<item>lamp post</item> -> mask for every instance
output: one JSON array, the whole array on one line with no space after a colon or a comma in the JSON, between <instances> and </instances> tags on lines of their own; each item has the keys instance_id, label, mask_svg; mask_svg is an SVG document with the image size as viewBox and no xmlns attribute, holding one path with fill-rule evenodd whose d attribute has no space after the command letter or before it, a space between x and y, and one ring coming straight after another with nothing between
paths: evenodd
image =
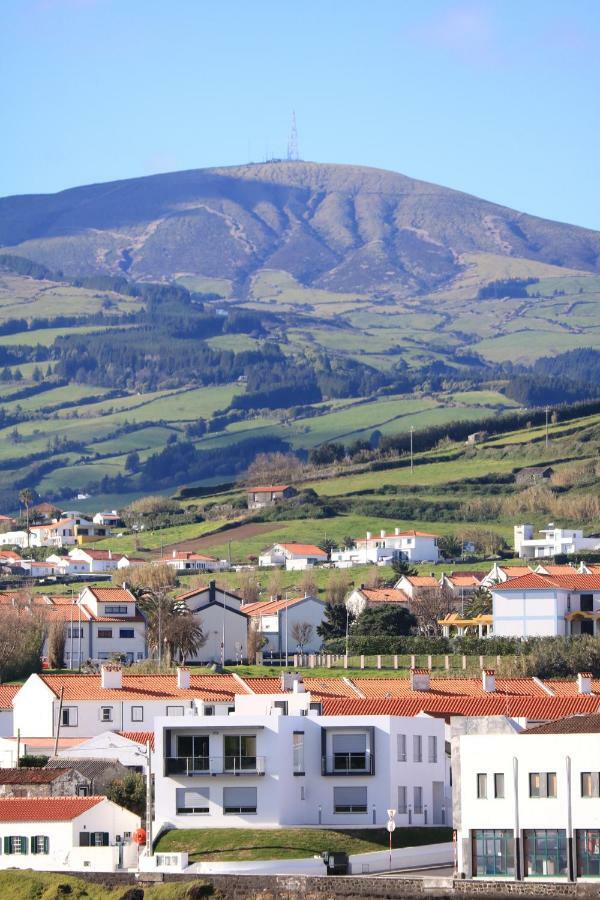
<instances>
[{"instance_id":1,"label":"lamp post","mask_svg":"<svg viewBox=\"0 0 600 900\"><path fill-rule=\"evenodd\" d=\"M413 463L413 442L414 426L410 425L410 468L412 474L414 466Z\"/></svg>"}]
</instances>

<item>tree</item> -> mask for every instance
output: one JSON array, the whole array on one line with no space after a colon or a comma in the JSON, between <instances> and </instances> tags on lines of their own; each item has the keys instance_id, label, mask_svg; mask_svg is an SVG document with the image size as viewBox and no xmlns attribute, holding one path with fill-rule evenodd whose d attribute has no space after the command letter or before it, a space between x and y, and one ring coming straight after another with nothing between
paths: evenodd
<instances>
[{"instance_id":1,"label":"tree","mask_svg":"<svg viewBox=\"0 0 600 900\"><path fill-rule=\"evenodd\" d=\"M35 366L35 367L32 374L32 378L34 382L39 384L42 380L43 379L43 375L41 370L39 366Z\"/></svg>"},{"instance_id":2,"label":"tree","mask_svg":"<svg viewBox=\"0 0 600 900\"><path fill-rule=\"evenodd\" d=\"M299 479L303 472L302 462L292 453L275 452L271 453L259 453L247 469L246 476L246 482L248 486L275 485L288 484Z\"/></svg>"},{"instance_id":3,"label":"tree","mask_svg":"<svg viewBox=\"0 0 600 900\"><path fill-rule=\"evenodd\" d=\"M131 451L127 456L125 462L125 469L127 472L134 473L138 471L140 464L140 459L138 451Z\"/></svg>"},{"instance_id":4,"label":"tree","mask_svg":"<svg viewBox=\"0 0 600 900\"><path fill-rule=\"evenodd\" d=\"M462 543L454 534L447 534L439 537L438 540L438 548L444 558L449 559L460 557L462 553Z\"/></svg>"},{"instance_id":5,"label":"tree","mask_svg":"<svg viewBox=\"0 0 600 900\"><path fill-rule=\"evenodd\" d=\"M392 562L392 568L396 576L399 578L403 576L408 577L416 576L419 571L406 560L398 558L395 558Z\"/></svg>"},{"instance_id":6,"label":"tree","mask_svg":"<svg viewBox=\"0 0 600 900\"><path fill-rule=\"evenodd\" d=\"M42 648L45 630L45 625L41 608L32 605L26 595L18 596L16 606L0 606L0 682L27 676L33 672L39 671Z\"/></svg>"},{"instance_id":7,"label":"tree","mask_svg":"<svg viewBox=\"0 0 600 900\"><path fill-rule=\"evenodd\" d=\"M493 600L492 595L486 587L479 587L469 598L465 610L465 616L469 618L473 618L480 615L488 615L492 613Z\"/></svg>"},{"instance_id":8,"label":"tree","mask_svg":"<svg viewBox=\"0 0 600 900\"><path fill-rule=\"evenodd\" d=\"M430 588L421 588L411 603L411 610L416 617L419 634L432 635L441 633L441 627L438 623L452 608L454 598L452 594L441 587L434 587Z\"/></svg>"},{"instance_id":9,"label":"tree","mask_svg":"<svg viewBox=\"0 0 600 900\"><path fill-rule=\"evenodd\" d=\"M352 626L352 636L400 636L410 634L417 624L415 616L411 614L407 607L399 604L384 604L374 607L366 607Z\"/></svg>"},{"instance_id":10,"label":"tree","mask_svg":"<svg viewBox=\"0 0 600 900\"><path fill-rule=\"evenodd\" d=\"M331 573L328 580L326 588L326 598L328 603L333 605L338 604L343 605L346 596L351 586L351 582L349 576L342 570L335 569Z\"/></svg>"},{"instance_id":11,"label":"tree","mask_svg":"<svg viewBox=\"0 0 600 900\"><path fill-rule=\"evenodd\" d=\"M168 525L173 517L182 514L182 507L178 502L166 497L158 496L147 496L133 502L121 512L121 516L127 527L135 530L160 528Z\"/></svg>"},{"instance_id":12,"label":"tree","mask_svg":"<svg viewBox=\"0 0 600 900\"><path fill-rule=\"evenodd\" d=\"M346 453L344 444L332 442L323 444L310 450L309 455L309 460L313 465L318 466L329 465L336 462L339 462L344 459Z\"/></svg>"},{"instance_id":13,"label":"tree","mask_svg":"<svg viewBox=\"0 0 600 900\"><path fill-rule=\"evenodd\" d=\"M464 529L457 535L464 543L473 543L476 553L485 556L495 556L508 549L507 542L502 536L491 530L487 529Z\"/></svg>"},{"instance_id":14,"label":"tree","mask_svg":"<svg viewBox=\"0 0 600 900\"><path fill-rule=\"evenodd\" d=\"M379 567L373 566L370 570L367 576L365 581L365 585L370 588L379 588L385 583L385 579Z\"/></svg>"},{"instance_id":15,"label":"tree","mask_svg":"<svg viewBox=\"0 0 600 900\"><path fill-rule=\"evenodd\" d=\"M332 550L336 549L337 545L335 541L326 537L318 546L322 550L327 554L328 561L330 559Z\"/></svg>"},{"instance_id":16,"label":"tree","mask_svg":"<svg viewBox=\"0 0 600 900\"><path fill-rule=\"evenodd\" d=\"M299 581L299 587L302 593L306 596L315 596L318 591L318 583L315 575L312 569L309 568L304 570Z\"/></svg>"},{"instance_id":17,"label":"tree","mask_svg":"<svg viewBox=\"0 0 600 900\"><path fill-rule=\"evenodd\" d=\"M126 775L121 779L116 779L110 782L106 788L106 795L108 799L143 818L145 817L146 809L146 785L144 776L141 773L133 772Z\"/></svg>"},{"instance_id":18,"label":"tree","mask_svg":"<svg viewBox=\"0 0 600 900\"><path fill-rule=\"evenodd\" d=\"M313 625L305 620L301 622L295 622L291 630L291 636L298 646L301 653L303 653L305 647L310 641L313 635Z\"/></svg>"},{"instance_id":19,"label":"tree","mask_svg":"<svg viewBox=\"0 0 600 900\"><path fill-rule=\"evenodd\" d=\"M64 622L61 620L50 621L48 632L48 664L50 669L60 669L64 667L64 661L65 643L66 645Z\"/></svg>"},{"instance_id":20,"label":"tree","mask_svg":"<svg viewBox=\"0 0 600 900\"><path fill-rule=\"evenodd\" d=\"M317 626L317 633L324 641L333 638L345 637L346 633L346 629L351 627L356 618L351 611L342 603L328 603L325 608L324 617L320 625Z\"/></svg>"},{"instance_id":21,"label":"tree","mask_svg":"<svg viewBox=\"0 0 600 900\"><path fill-rule=\"evenodd\" d=\"M267 585L267 593L270 598L276 598L282 595L284 586L284 580L282 571L278 567L270 573Z\"/></svg>"},{"instance_id":22,"label":"tree","mask_svg":"<svg viewBox=\"0 0 600 900\"><path fill-rule=\"evenodd\" d=\"M257 654L268 642L267 638L260 633L257 628L256 622L252 620L249 625L247 636L247 642L248 664L256 664L256 660Z\"/></svg>"},{"instance_id":23,"label":"tree","mask_svg":"<svg viewBox=\"0 0 600 900\"><path fill-rule=\"evenodd\" d=\"M25 506L26 516L27 547L29 548L30 541L29 518L29 510L34 501L35 497L34 492L28 488L24 488L19 493L19 501Z\"/></svg>"},{"instance_id":24,"label":"tree","mask_svg":"<svg viewBox=\"0 0 600 900\"><path fill-rule=\"evenodd\" d=\"M238 590L242 598L244 604L248 604L258 601L260 594L260 585L253 570L244 570L239 574L238 585Z\"/></svg>"}]
</instances>

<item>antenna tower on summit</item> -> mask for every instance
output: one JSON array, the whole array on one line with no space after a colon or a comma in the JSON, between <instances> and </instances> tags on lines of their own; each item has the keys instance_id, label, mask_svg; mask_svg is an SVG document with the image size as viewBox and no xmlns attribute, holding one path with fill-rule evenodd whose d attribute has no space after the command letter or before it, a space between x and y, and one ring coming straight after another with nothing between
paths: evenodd
<instances>
[{"instance_id":1,"label":"antenna tower on summit","mask_svg":"<svg viewBox=\"0 0 600 900\"><path fill-rule=\"evenodd\" d=\"M288 141L287 154L287 161L295 161L299 160L299 153L298 136L295 111L292 112L292 122Z\"/></svg>"}]
</instances>

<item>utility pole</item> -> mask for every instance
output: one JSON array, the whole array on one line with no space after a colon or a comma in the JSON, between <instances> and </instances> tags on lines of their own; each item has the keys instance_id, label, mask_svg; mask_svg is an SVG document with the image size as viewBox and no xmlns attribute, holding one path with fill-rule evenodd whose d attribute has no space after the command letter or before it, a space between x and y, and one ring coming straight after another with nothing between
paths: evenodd
<instances>
[{"instance_id":1,"label":"utility pole","mask_svg":"<svg viewBox=\"0 0 600 900\"><path fill-rule=\"evenodd\" d=\"M151 759L151 749L150 738L146 744L147 766L146 770L147 774L146 783L146 844L147 855L152 857L152 782Z\"/></svg>"},{"instance_id":2,"label":"utility pole","mask_svg":"<svg viewBox=\"0 0 600 900\"><path fill-rule=\"evenodd\" d=\"M410 468L412 474L414 466L413 459L413 442L414 426L410 425Z\"/></svg>"},{"instance_id":3,"label":"utility pole","mask_svg":"<svg viewBox=\"0 0 600 900\"><path fill-rule=\"evenodd\" d=\"M545 447L548 448L549 436L549 406L545 406Z\"/></svg>"}]
</instances>

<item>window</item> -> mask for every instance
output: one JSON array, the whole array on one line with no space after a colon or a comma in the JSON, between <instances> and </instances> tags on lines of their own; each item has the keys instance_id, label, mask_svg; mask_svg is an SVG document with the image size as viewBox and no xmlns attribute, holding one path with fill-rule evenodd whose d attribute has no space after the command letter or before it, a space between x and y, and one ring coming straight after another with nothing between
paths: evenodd
<instances>
[{"instance_id":1,"label":"window","mask_svg":"<svg viewBox=\"0 0 600 900\"><path fill-rule=\"evenodd\" d=\"M557 778L555 772L530 773L529 778L530 798L556 798L557 794Z\"/></svg>"},{"instance_id":2,"label":"window","mask_svg":"<svg viewBox=\"0 0 600 900\"><path fill-rule=\"evenodd\" d=\"M333 791L334 799L334 813L367 813L367 786L353 787L334 787Z\"/></svg>"},{"instance_id":3,"label":"window","mask_svg":"<svg viewBox=\"0 0 600 900\"><path fill-rule=\"evenodd\" d=\"M184 716L184 706L169 706L169 704L166 708L166 716Z\"/></svg>"},{"instance_id":4,"label":"window","mask_svg":"<svg viewBox=\"0 0 600 900\"><path fill-rule=\"evenodd\" d=\"M100 714L101 721L106 722L112 722L112 715L113 707L101 707Z\"/></svg>"},{"instance_id":5,"label":"window","mask_svg":"<svg viewBox=\"0 0 600 900\"><path fill-rule=\"evenodd\" d=\"M476 777L477 777L477 799L487 799L487 775L484 773L478 773Z\"/></svg>"},{"instance_id":6,"label":"window","mask_svg":"<svg viewBox=\"0 0 600 900\"><path fill-rule=\"evenodd\" d=\"M543 876L567 876L567 849L566 830L525 829L524 834L525 875L530 877Z\"/></svg>"},{"instance_id":7,"label":"window","mask_svg":"<svg viewBox=\"0 0 600 900\"><path fill-rule=\"evenodd\" d=\"M64 727L76 727L78 723L78 707L63 707L61 714L61 725Z\"/></svg>"},{"instance_id":8,"label":"window","mask_svg":"<svg viewBox=\"0 0 600 900\"><path fill-rule=\"evenodd\" d=\"M423 789L419 786L414 786L414 798L413 809L415 814L423 814Z\"/></svg>"},{"instance_id":9,"label":"window","mask_svg":"<svg viewBox=\"0 0 600 900\"><path fill-rule=\"evenodd\" d=\"M398 814L407 814L407 786L398 786Z\"/></svg>"},{"instance_id":10,"label":"window","mask_svg":"<svg viewBox=\"0 0 600 900\"><path fill-rule=\"evenodd\" d=\"M333 734L332 740L333 760L333 772L365 771L367 767L367 734L363 733L346 734L342 733Z\"/></svg>"},{"instance_id":11,"label":"window","mask_svg":"<svg viewBox=\"0 0 600 900\"><path fill-rule=\"evenodd\" d=\"M209 814L209 800L210 790L207 786L206 788L193 788L195 789L179 788L176 789L176 810L177 814Z\"/></svg>"},{"instance_id":12,"label":"window","mask_svg":"<svg viewBox=\"0 0 600 900\"><path fill-rule=\"evenodd\" d=\"M256 735L226 735L224 739L224 767L226 771L247 770L255 770L257 765L256 750Z\"/></svg>"},{"instance_id":13,"label":"window","mask_svg":"<svg viewBox=\"0 0 600 900\"><path fill-rule=\"evenodd\" d=\"M108 832L91 832L90 835L90 846L109 846L109 836Z\"/></svg>"},{"instance_id":14,"label":"window","mask_svg":"<svg viewBox=\"0 0 600 900\"><path fill-rule=\"evenodd\" d=\"M89 786L85 784L78 784L76 787L76 796L89 796L90 792Z\"/></svg>"},{"instance_id":15,"label":"window","mask_svg":"<svg viewBox=\"0 0 600 900\"><path fill-rule=\"evenodd\" d=\"M4 854L13 854L26 855L28 852L28 838L21 836L4 836Z\"/></svg>"},{"instance_id":16,"label":"window","mask_svg":"<svg viewBox=\"0 0 600 900\"><path fill-rule=\"evenodd\" d=\"M142 706L131 706L131 722L143 722L144 717L143 714L144 711Z\"/></svg>"},{"instance_id":17,"label":"window","mask_svg":"<svg viewBox=\"0 0 600 900\"><path fill-rule=\"evenodd\" d=\"M273 705L275 709L280 709L282 715L288 715L288 701L275 701Z\"/></svg>"},{"instance_id":18,"label":"window","mask_svg":"<svg viewBox=\"0 0 600 900\"><path fill-rule=\"evenodd\" d=\"M98 638L107 639L112 638L112 628L99 628L97 634Z\"/></svg>"},{"instance_id":19,"label":"window","mask_svg":"<svg viewBox=\"0 0 600 900\"><path fill-rule=\"evenodd\" d=\"M497 799L503 799L505 796L504 773L494 773L494 797Z\"/></svg>"},{"instance_id":20,"label":"window","mask_svg":"<svg viewBox=\"0 0 600 900\"><path fill-rule=\"evenodd\" d=\"M83 627L69 627L66 631L67 638L76 638L83 637Z\"/></svg>"},{"instance_id":21,"label":"window","mask_svg":"<svg viewBox=\"0 0 600 900\"><path fill-rule=\"evenodd\" d=\"M323 714L322 713L322 706L321 702L317 701L310 702L309 709L310 711L314 711L319 715Z\"/></svg>"},{"instance_id":22,"label":"window","mask_svg":"<svg viewBox=\"0 0 600 900\"><path fill-rule=\"evenodd\" d=\"M131 639L135 637L135 633L133 628L121 628L119 631L119 637L123 639Z\"/></svg>"},{"instance_id":23,"label":"window","mask_svg":"<svg viewBox=\"0 0 600 900\"><path fill-rule=\"evenodd\" d=\"M428 736L428 761L431 763L437 763L437 736Z\"/></svg>"},{"instance_id":24,"label":"window","mask_svg":"<svg viewBox=\"0 0 600 900\"><path fill-rule=\"evenodd\" d=\"M211 716L215 715L215 707L213 706L205 706L204 709L204 715L207 716Z\"/></svg>"},{"instance_id":25,"label":"window","mask_svg":"<svg viewBox=\"0 0 600 900\"><path fill-rule=\"evenodd\" d=\"M418 735L413 735L413 762L422 762L422 736Z\"/></svg>"},{"instance_id":26,"label":"window","mask_svg":"<svg viewBox=\"0 0 600 900\"><path fill-rule=\"evenodd\" d=\"M127 605L115 605L105 604L105 615L127 615L128 609Z\"/></svg>"},{"instance_id":27,"label":"window","mask_svg":"<svg viewBox=\"0 0 600 900\"><path fill-rule=\"evenodd\" d=\"M582 593L580 596L580 607L581 611L592 612L593 610L593 593Z\"/></svg>"},{"instance_id":28,"label":"window","mask_svg":"<svg viewBox=\"0 0 600 900\"><path fill-rule=\"evenodd\" d=\"M99 660L107 660L111 658L111 653L107 651L99 651L97 655Z\"/></svg>"},{"instance_id":29,"label":"window","mask_svg":"<svg viewBox=\"0 0 600 900\"><path fill-rule=\"evenodd\" d=\"M257 810L257 791L256 787L227 787L223 789L223 810L224 814L256 814Z\"/></svg>"},{"instance_id":30,"label":"window","mask_svg":"<svg viewBox=\"0 0 600 900\"><path fill-rule=\"evenodd\" d=\"M599 784L599 773L593 772L581 772L581 796L585 798L589 798L593 797L597 799L600 795Z\"/></svg>"},{"instance_id":31,"label":"window","mask_svg":"<svg viewBox=\"0 0 600 900\"><path fill-rule=\"evenodd\" d=\"M577 871L577 877L584 877L589 876L596 877L600 877L600 830L596 829L584 829L576 831Z\"/></svg>"},{"instance_id":32,"label":"window","mask_svg":"<svg viewBox=\"0 0 600 900\"><path fill-rule=\"evenodd\" d=\"M40 835L31 837L31 854L49 854L49 839L47 836Z\"/></svg>"},{"instance_id":33,"label":"window","mask_svg":"<svg viewBox=\"0 0 600 900\"><path fill-rule=\"evenodd\" d=\"M179 735L177 739L178 757L184 764L179 767L182 772L205 771L209 770L209 738L208 734L187 734L185 735Z\"/></svg>"},{"instance_id":34,"label":"window","mask_svg":"<svg viewBox=\"0 0 600 900\"><path fill-rule=\"evenodd\" d=\"M473 872L474 877L497 876L510 876L514 877L515 871L513 831L509 830L474 830L472 834Z\"/></svg>"},{"instance_id":35,"label":"window","mask_svg":"<svg viewBox=\"0 0 600 900\"><path fill-rule=\"evenodd\" d=\"M407 758L406 735L404 734L397 734L397 760L400 762L406 762Z\"/></svg>"},{"instance_id":36,"label":"window","mask_svg":"<svg viewBox=\"0 0 600 900\"><path fill-rule=\"evenodd\" d=\"M304 732L294 731L292 738L293 760L293 774L304 774L305 770L304 755Z\"/></svg>"}]
</instances>

